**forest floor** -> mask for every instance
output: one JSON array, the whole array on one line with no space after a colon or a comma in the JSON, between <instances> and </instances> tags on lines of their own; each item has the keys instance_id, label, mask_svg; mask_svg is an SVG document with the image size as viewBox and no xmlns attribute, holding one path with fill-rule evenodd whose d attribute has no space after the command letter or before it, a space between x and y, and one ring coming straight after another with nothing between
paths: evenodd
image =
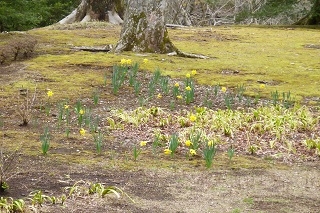
<instances>
[{"instance_id":1,"label":"forest floor","mask_svg":"<svg viewBox=\"0 0 320 213\"><path fill-rule=\"evenodd\" d=\"M174 212L178 213L217 212L318 212L320 195L319 137L320 133L318 101L319 95L312 85L320 80L319 62L311 62L313 79L309 86L313 95L306 97L307 88L301 86L299 95L302 105L289 98L285 101L267 97L271 89L291 88L285 81L272 81L265 77L261 81L265 85L260 88L255 75L245 75L252 65L243 63L239 70L231 65L220 67L221 72L210 72L210 67L203 69L196 65L205 62L193 59L182 59L156 55L128 53L118 55L70 50L71 42L76 46L98 46L107 41L114 44L120 29L112 26L64 29L49 28L36 29L27 33L37 37L38 43L35 56L28 60L0 66L0 86L1 97L0 112L1 175L9 186L4 192L0 191L0 197L26 200L25 212ZM131 59L141 64L134 81L140 84L138 93L130 84L128 75L117 95L113 93L112 79L113 65L119 64L121 59ZM237 39L224 35L225 28L218 28L214 38L227 48L232 43L244 42L244 35L237 35ZM217 151L211 168L206 168L203 154L209 140L214 140ZM187 79L192 79L195 99L189 104L184 103L184 86ZM191 155L185 141L192 138L198 130L201 135L196 155ZM163 154L175 132L179 138L179 145L173 156ZM41 135L45 135L44 128L48 127L50 144L47 154L43 154ZM250 84L244 94L239 90L243 87L235 85L240 74ZM280 33L275 29L257 28L251 36L260 31L267 31L270 39L278 37ZM203 84L206 75L216 78L223 76L222 84ZM199 36L198 28L192 33L193 43L202 42L208 35ZM161 75L153 91L150 83L155 79L155 67L160 67ZM103 133L102 152L97 154L97 139L99 132ZM183 96L182 100L172 95L176 82L179 86L179 93ZM171 35L176 38L177 45L184 46L178 40L187 38L170 31ZM197 69L197 74L188 78L184 76L193 69ZM165 93L164 79L168 80L169 93ZM84 110L83 119L79 122L79 108ZM106 196L102 196L102 190L111 188ZM22 118L28 118L28 125L22 125ZM299 33L310 33L309 29L300 29ZM212 63L219 65L219 58L214 58ZM319 55L319 49L314 49L312 54ZM278 75L288 75L286 69ZM142 141L148 142L145 146L139 146ZM230 148L234 149L234 155L230 156ZM113 189L121 195L119 199L116 195ZM82 127L85 134L78 134ZM47 91L52 91L53 95L49 97ZM52 196L58 201L52 204ZM191 116L196 116L196 121L191 120ZM134 69L129 65L129 73ZM136 160L133 153L137 149ZM148 61L142 62L145 57Z\"/></svg>"}]
</instances>

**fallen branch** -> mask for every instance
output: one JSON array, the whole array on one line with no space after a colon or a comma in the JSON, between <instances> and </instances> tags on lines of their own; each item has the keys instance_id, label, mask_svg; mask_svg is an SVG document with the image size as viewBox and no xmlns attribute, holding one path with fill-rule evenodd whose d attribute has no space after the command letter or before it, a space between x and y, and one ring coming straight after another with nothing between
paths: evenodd
<instances>
[{"instance_id":1,"label":"fallen branch","mask_svg":"<svg viewBox=\"0 0 320 213\"><path fill-rule=\"evenodd\" d=\"M174 24L166 24L166 27L169 28L174 28L172 29L179 28L185 28L188 26Z\"/></svg>"},{"instance_id":2,"label":"fallen branch","mask_svg":"<svg viewBox=\"0 0 320 213\"><path fill-rule=\"evenodd\" d=\"M108 45L104 46L92 47L88 46L74 47L72 47L72 49L85 51L94 52L107 52L111 51L112 47L112 45Z\"/></svg>"},{"instance_id":3,"label":"fallen branch","mask_svg":"<svg viewBox=\"0 0 320 213\"><path fill-rule=\"evenodd\" d=\"M167 54L170 56L177 56L189 58L196 58L205 59L209 59L210 57L202 55L189 53L184 52L177 50L179 51L175 51Z\"/></svg>"}]
</instances>

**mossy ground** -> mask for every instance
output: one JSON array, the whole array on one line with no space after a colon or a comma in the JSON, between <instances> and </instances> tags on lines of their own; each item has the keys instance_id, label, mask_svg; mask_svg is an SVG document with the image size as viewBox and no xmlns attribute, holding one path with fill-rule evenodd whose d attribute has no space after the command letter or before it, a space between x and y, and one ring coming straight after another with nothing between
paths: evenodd
<instances>
[{"instance_id":1,"label":"mossy ground","mask_svg":"<svg viewBox=\"0 0 320 213\"><path fill-rule=\"evenodd\" d=\"M259 81L268 83L263 95L270 98L270 93L277 90L281 93L289 91L298 99L319 97L318 80L320 65L318 60L319 54L319 49L306 48L305 45L312 44L319 45L319 36L318 29L306 29L285 27L277 28L241 27L191 28L187 28L180 30L169 30L170 37L176 46L183 51L211 56L209 60L183 58L152 54L141 55L133 53L126 53L119 55L99 53L93 54L72 51L70 48L74 46L99 46L116 43L120 31L120 27L111 27L105 26L104 29L89 28L90 34L80 29L58 30L47 28L30 31L30 34L38 36L42 41L37 52L42 54L30 62L30 70L36 70L41 73L51 73L51 71L62 77L60 72L67 73L82 65L89 66L112 66L124 57L130 58L134 61L141 62L145 56L153 62L144 69L152 71L159 67L164 73L174 77L182 77L193 69L198 71L197 81L202 84L208 84L212 85L219 84L232 88L238 85L245 85L248 89L248 94L253 96L253 91L259 87ZM101 81L101 72L91 77ZM77 80L82 84L81 78L77 75ZM86 71L86 75L92 74ZM58 82L60 79L52 79Z\"/></svg>"},{"instance_id":2,"label":"mossy ground","mask_svg":"<svg viewBox=\"0 0 320 213\"><path fill-rule=\"evenodd\" d=\"M150 149L144 149L136 161L134 161L131 147L126 147L126 136L107 135L105 147L100 155L96 153L93 140L90 135L83 137L78 134L78 127L71 127L71 135L67 138L63 129L56 126L57 120L56 104L65 99L72 107L79 99L88 107L94 108L92 101L92 93L99 88L101 101L96 111L103 115L119 103L119 108L133 108L132 102L127 101L127 106L121 105L127 100L121 101L117 99L127 98L122 91L118 96L112 94L110 85L113 65L119 63L122 58L130 59L141 64L141 72L149 73L160 67L162 74L181 79L192 70L197 70L196 80L198 84L209 85L219 84L232 90L239 85L245 85L247 89L246 94L254 96L259 89L260 82L266 82L266 88L260 94L267 99L272 91L286 92L290 91L293 96L304 103L318 104L320 93L319 86L320 76L319 49L304 47L311 44L320 45L320 30L284 27L270 28L231 26L224 27L169 29L169 35L174 44L182 51L210 56L209 60L184 58L154 54L139 54L127 52L121 54L80 52L71 48L75 46L100 46L117 43L121 27L100 23L86 25L53 26L32 30L27 33L37 37L38 43L35 55L32 59L0 68L2 77L0 89L0 118L3 127L1 131L1 147L8 153L21 148L14 168L9 172L16 175L7 181L11 187L5 196L26 197L29 192L40 188L49 194L60 195L64 186L69 186L80 180L99 182L118 186L132 196L138 203L134 204L127 200L100 200L96 198L86 198L86 203L76 199L68 201L65 207L46 205L40 209L49 212L79 211L85 207L90 212L263 212L312 212L318 209L319 172L315 164L285 164L273 158L238 154L230 161L225 152L218 153L214 161L212 169L206 169L201 156L189 160L185 155L177 155L173 158L163 155L161 147L155 155ZM24 99L20 94L20 89L29 89L31 95L35 90L37 95L34 116L28 126L19 126L21 119L17 110ZM45 125L52 126L52 138L49 152L46 156L42 156L39 138ZM49 103L54 110L48 117L40 108ZM54 92L54 96L49 99L46 94L48 88ZM143 58L148 58L149 64L142 64Z\"/></svg>"}]
</instances>

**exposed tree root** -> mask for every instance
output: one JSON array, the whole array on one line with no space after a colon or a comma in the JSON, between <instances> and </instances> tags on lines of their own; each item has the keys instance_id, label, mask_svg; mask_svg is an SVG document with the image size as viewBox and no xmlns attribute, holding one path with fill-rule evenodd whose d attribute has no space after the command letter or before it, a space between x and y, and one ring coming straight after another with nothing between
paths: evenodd
<instances>
[{"instance_id":1,"label":"exposed tree root","mask_svg":"<svg viewBox=\"0 0 320 213\"><path fill-rule=\"evenodd\" d=\"M205 59L209 59L210 57L203 55L189 53L183 52L179 50L177 50L171 53L168 53L169 56L176 56L190 58L196 58Z\"/></svg>"},{"instance_id":2,"label":"exposed tree root","mask_svg":"<svg viewBox=\"0 0 320 213\"><path fill-rule=\"evenodd\" d=\"M73 47L72 48L72 49L85 51L94 52L107 52L111 51L112 47L112 45L107 45L105 46L99 46L95 47L89 46Z\"/></svg>"}]
</instances>

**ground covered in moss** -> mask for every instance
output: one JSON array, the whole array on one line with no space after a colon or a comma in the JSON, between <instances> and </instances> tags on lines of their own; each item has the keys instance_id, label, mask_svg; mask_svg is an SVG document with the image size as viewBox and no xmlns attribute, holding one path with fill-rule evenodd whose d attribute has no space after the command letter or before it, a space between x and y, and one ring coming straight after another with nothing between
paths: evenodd
<instances>
[{"instance_id":1,"label":"ground covered in moss","mask_svg":"<svg viewBox=\"0 0 320 213\"><path fill-rule=\"evenodd\" d=\"M320 147L319 100L320 92L317 85L320 79L319 48L319 30L284 27L274 28L234 27L200 28L186 28L170 30L169 34L173 41L182 51L207 55L210 59L189 59L164 55L127 53L120 54L84 52L73 48L80 46L101 46L116 43L120 31L119 27L101 23L48 26L26 32L38 40L33 58L0 66L1 172L2 181L10 187L0 192L0 203L5 207L18 209L9 198L25 200L24 211L29 212L237 212L317 212L319 207L319 157ZM205 161L204 155L214 148L212 166ZM178 138L177 148L173 147L175 137Z\"/></svg>"}]
</instances>

